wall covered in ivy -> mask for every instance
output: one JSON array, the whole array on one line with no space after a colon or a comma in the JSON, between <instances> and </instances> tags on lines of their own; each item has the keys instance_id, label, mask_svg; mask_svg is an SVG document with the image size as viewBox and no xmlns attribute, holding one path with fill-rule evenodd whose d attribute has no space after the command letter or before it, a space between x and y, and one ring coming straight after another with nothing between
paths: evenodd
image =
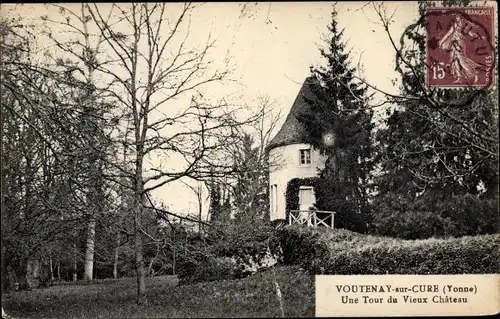
<instances>
[{"instance_id":1,"label":"wall covered in ivy","mask_svg":"<svg viewBox=\"0 0 500 319\"><path fill-rule=\"evenodd\" d=\"M342 228L357 232L364 233L367 231L366 223L367 225L366 214L362 213L355 213L354 203L341 199L342 193L326 180L319 177L311 178L294 178L288 182L286 192L286 222L288 225L290 210L299 210L299 190L301 186L311 186L314 188L316 201L315 205L318 210L335 211L335 228ZM318 214L321 219L325 218L329 214ZM331 221L329 217L324 221L329 224Z\"/></svg>"},{"instance_id":2,"label":"wall covered in ivy","mask_svg":"<svg viewBox=\"0 0 500 319\"><path fill-rule=\"evenodd\" d=\"M289 181L287 185L286 194L286 220L288 223L290 211L299 209L299 192L300 186L312 186L316 190L318 185L319 177L313 177L311 178L295 178ZM316 193L316 199L318 199L317 194L317 190Z\"/></svg>"}]
</instances>

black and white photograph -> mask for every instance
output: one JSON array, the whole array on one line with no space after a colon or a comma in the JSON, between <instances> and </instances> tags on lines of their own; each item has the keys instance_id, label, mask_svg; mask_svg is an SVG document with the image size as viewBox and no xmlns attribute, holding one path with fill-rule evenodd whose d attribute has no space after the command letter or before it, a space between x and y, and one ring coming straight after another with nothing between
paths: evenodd
<instances>
[{"instance_id":1,"label":"black and white photograph","mask_svg":"<svg viewBox=\"0 0 500 319\"><path fill-rule=\"evenodd\" d=\"M446 0L435 1L242 2L1 3L0 12L1 204L1 318L240 318L349 316L494 314L500 312L500 264L498 70L498 4L493 1Z\"/></svg>"}]
</instances>

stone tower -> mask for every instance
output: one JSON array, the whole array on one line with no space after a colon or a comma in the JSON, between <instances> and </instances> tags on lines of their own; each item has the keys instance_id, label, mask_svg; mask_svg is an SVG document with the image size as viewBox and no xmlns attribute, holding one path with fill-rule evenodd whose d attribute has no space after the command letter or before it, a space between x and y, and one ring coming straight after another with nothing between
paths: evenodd
<instances>
[{"instance_id":1,"label":"stone tower","mask_svg":"<svg viewBox=\"0 0 500 319\"><path fill-rule=\"evenodd\" d=\"M313 100L313 95L310 87L314 84L314 80L309 77L304 82L296 98L286 119L281 128L268 146L269 157L271 161L270 176L269 175L270 186L270 220L283 219L286 217L286 190L289 181L295 178L300 178L317 177L320 169L323 169L326 161L326 156L320 154L319 150L313 148L309 143L309 135L307 131L297 118L298 115L306 111L310 107L306 100ZM300 210L308 209L315 204L315 198L313 186L301 186L299 192L299 200Z\"/></svg>"}]
</instances>

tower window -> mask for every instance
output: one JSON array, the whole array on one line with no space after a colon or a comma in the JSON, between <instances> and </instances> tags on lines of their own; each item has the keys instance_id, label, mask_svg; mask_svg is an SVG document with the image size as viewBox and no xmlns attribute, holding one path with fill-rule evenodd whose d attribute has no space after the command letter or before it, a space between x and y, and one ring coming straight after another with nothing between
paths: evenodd
<instances>
[{"instance_id":1,"label":"tower window","mask_svg":"<svg viewBox=\"0 0 500 319\"><path fill-rule=\"evenodd\" d=\"M303 149L299 151L300 155L300 165L307 165L311 164L311 154L310 149Z\"/></svg>"}]
</instances>

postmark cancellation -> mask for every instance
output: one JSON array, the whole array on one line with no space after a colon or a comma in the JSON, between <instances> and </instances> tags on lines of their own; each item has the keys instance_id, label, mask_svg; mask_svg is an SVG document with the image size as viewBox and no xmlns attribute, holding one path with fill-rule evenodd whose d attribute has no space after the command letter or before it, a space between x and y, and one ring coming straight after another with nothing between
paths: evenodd
<instances>
[{"instance_id":1,"label":"postmark cancellation","mask_svg":"<svg viewBox=\"0 0 500 319\"><path fill-rule=\"evenodd\" d=\"M462 88L485 89L495 85L495 50L494 43L495 39L494 18L495 11L491 5L481 7L431 7L426 10L426 30L427 34L426 51L426 84L428 88Z\"/></svg>"}]
</instances>

